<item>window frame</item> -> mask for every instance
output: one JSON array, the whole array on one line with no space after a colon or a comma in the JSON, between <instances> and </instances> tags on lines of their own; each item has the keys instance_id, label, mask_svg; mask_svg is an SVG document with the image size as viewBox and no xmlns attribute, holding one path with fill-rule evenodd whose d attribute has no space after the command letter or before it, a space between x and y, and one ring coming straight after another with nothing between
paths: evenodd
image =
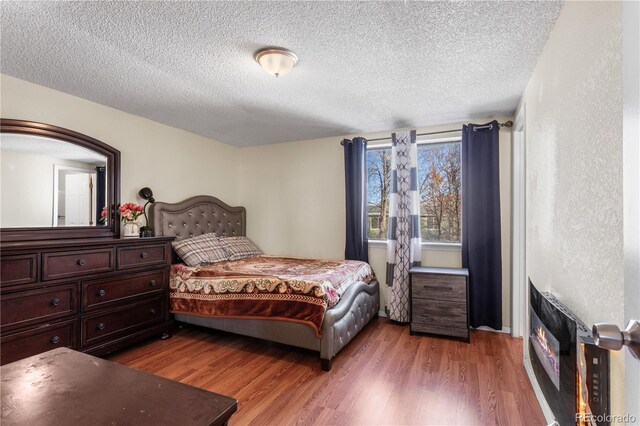
<instances>
[{"instance_id":1,"label":"window frame","mask_svg":"<svg viewBox=\"0 0 640 426\"><path fill-rule=\"evenodd\" d=\"M421 241L421 246L423 250L454 251L461 251L462 242ZM426 137L422 138L418 137L416 143L418 146L423 145L432 145L449 144L453 142L457 142L462 143L462 132L455 136L431 138ZM388 149L392 147L392 143L381 143L383 144L378 144L367 146L367 152L377 150ZM367 241L370 246L374 246L386 247L389 240L373 239L368 238Z\"/></svg>"}]
</instances>

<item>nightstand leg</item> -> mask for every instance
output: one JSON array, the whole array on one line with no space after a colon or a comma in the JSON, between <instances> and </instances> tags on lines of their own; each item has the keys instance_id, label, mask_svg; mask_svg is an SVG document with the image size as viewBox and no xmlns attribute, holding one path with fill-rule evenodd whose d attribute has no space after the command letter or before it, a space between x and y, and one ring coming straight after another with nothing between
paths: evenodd
<instances>
[{"instance_id":1,"label":"nightstand leg","mask_svg":"<svg viewBox=\"0 0 640 426\"><path fill-rule=\"evenodd\" d=\"M166 340L172 337L172 336L169 332L165 332L161 335L161 339L164 340Z\"/></svg>"}]
</instances>

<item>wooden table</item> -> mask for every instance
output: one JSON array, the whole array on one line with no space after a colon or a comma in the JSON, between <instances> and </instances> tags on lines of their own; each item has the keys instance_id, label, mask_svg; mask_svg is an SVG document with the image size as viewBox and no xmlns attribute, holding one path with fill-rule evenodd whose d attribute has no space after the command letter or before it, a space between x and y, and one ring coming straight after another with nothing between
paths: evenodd
<instances>
[{"instance_id":1,"label":"wooden table","mask_svg":"<svg viewBox=\"0 0 640 426\"><path fill-rule=\"evenodd\" d=\"M11 363L1 367L1 422L3 426L18 425L224 425L237 409L237 401L231 398L139 371L69 349L59 348Z\"/></svg>"}]
</instances>

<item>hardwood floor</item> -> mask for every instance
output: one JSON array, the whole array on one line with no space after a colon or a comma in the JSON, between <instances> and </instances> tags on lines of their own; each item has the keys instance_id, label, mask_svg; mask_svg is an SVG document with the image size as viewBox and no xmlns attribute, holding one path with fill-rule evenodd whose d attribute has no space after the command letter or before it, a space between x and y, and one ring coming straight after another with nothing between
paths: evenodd
<instances>
[{"instance_id":1,"label":"hardwood floor","mask_svg":"<svg viewBox=\"0 0 640 426\"><path fill-rule=\"evenodd\" d=\"M345 424L520 425L542 425L546 424L522 364L521 341L507 335L482 331L472 331L471 344L447 339L409 335L408 327L393 324L382 318L373 321L334 359L332 372L321 372L318 354L312 352L211 330L187 327L177 330L172 339L152 341L112 355L110 360L141 370L236 398L239 402L238 412L231 418L231 425Z\"/></svg>"}]
</instances>

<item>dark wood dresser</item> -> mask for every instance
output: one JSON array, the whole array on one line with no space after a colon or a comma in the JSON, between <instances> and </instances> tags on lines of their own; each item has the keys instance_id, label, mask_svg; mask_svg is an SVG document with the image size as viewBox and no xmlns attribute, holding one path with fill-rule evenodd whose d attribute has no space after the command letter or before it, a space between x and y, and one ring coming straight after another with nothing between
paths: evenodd
<instances>
[{"instance_id":1,"label":"dark wood dresser","mask_svg":"<svg viewBox=\"0 0 640 426\"><path fill-rule=\"evenodd\" d=\"M168 287L172 237L152 238L103 238L10 242L1 244L0 297L0 347L1 353L0 362L4 364L59 347L66 347L97 355L102 355L148 337L167 333L171 322L168 310Z\"/></svg>"},{"instance_id":2,"label":"dark wood dresser","mask_svg":"<svg viewBox=\"0 0 640 426\"><path fill-rule=\"evenodd\" d=\"M469 326L468 269L446 268L435 268L415 267L410 270L410 303L411 307L410 326L410 333L420 332L460 338L470 341Z\"/></svg>"}]
</instances>

